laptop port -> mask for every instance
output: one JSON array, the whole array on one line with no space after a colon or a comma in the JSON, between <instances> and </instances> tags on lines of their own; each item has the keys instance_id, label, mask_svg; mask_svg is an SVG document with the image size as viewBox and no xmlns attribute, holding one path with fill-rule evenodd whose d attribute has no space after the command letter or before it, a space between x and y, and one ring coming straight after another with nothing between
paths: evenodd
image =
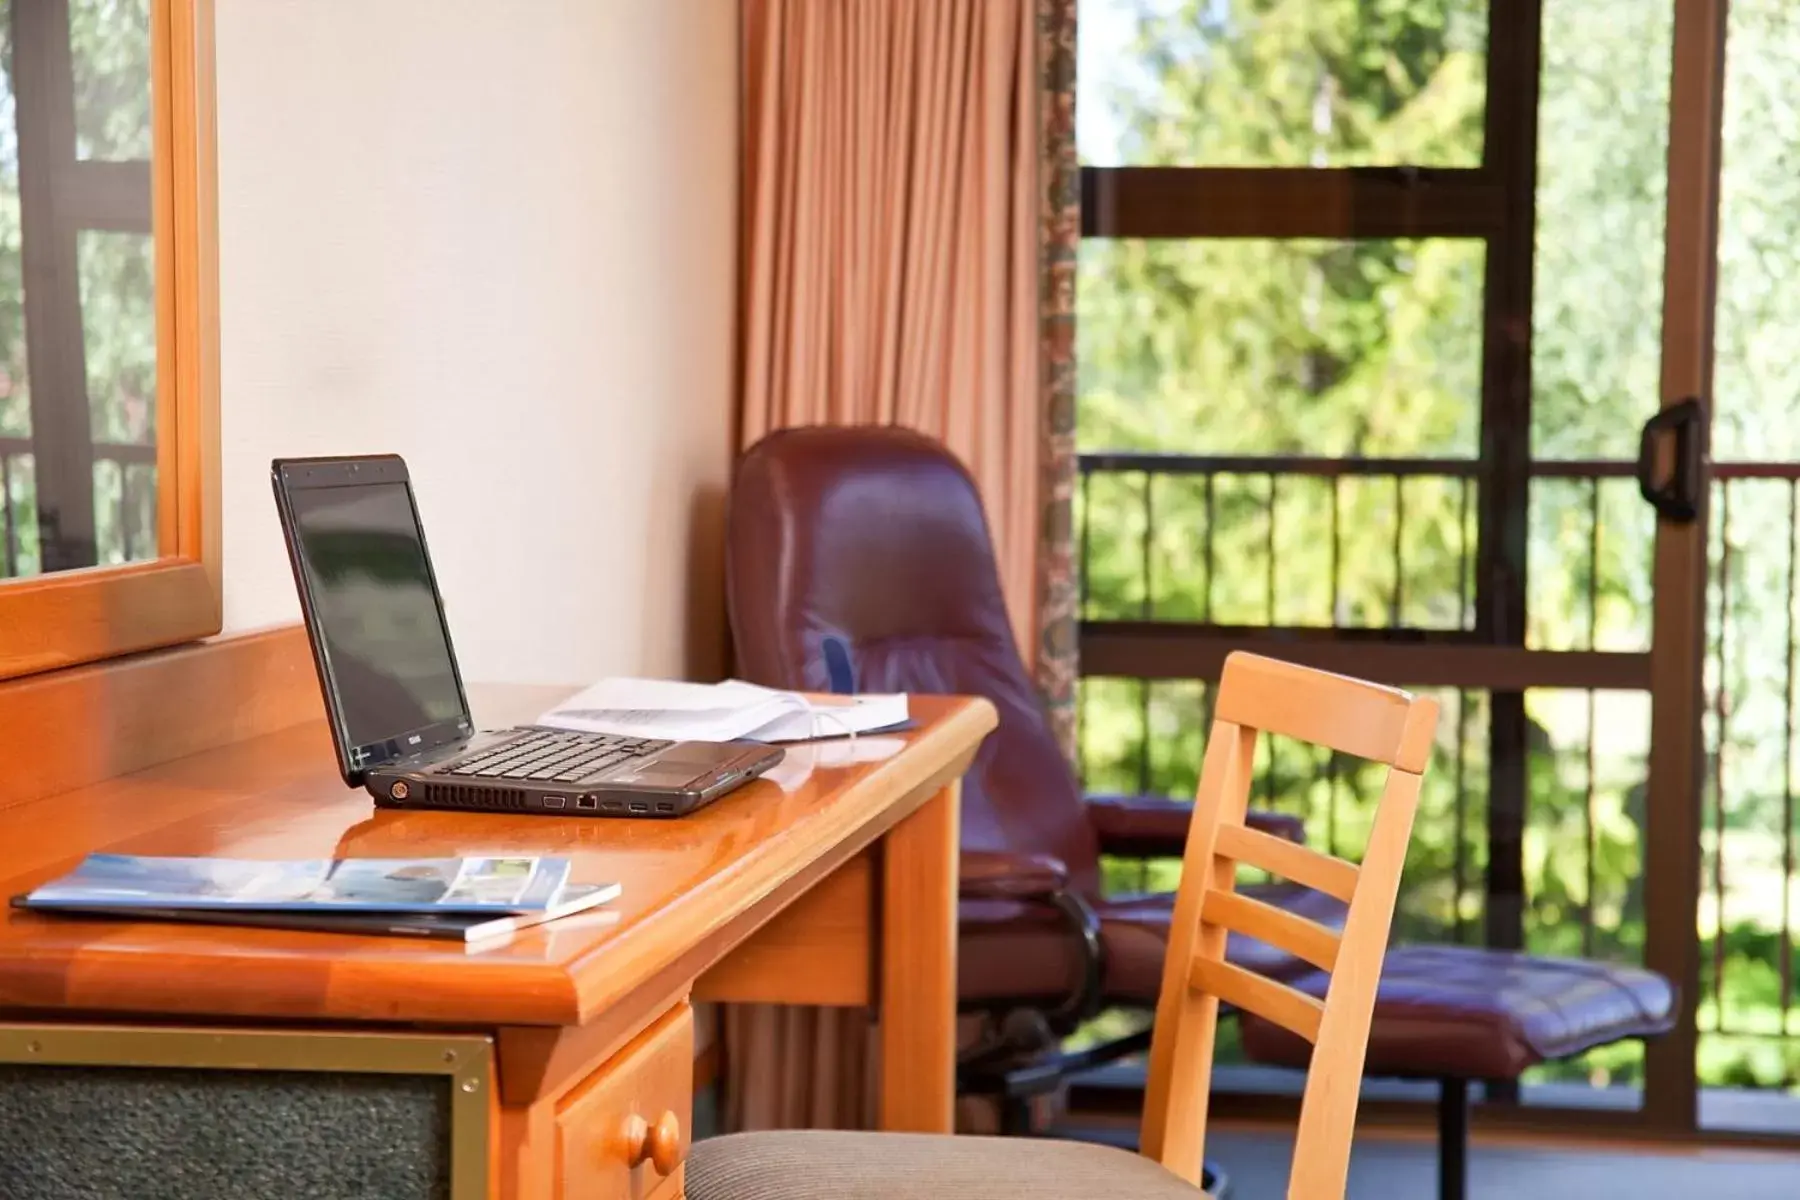
<instances>
[{"instance_id":1,"label":"laptop port","mask_svg":"<svg viewBox=\"0 0 1800 1200\"><path fill-rule=\"evenodd\" d=\"M596 798L590 795L585 795L577 798L576 803L576 808L583 810L595 810L598 806Z\"/></svg>"},{"instance_id":2,"label":"laptop port","mask_svg":"<svg viewBox=\"0 0 1800 1200\"><path fill-rule=\"evenodd\" d=\"M666 800L657 801L656 807L656 811L660 813L674 813L674 801Z\"/></svg>"},{"instance_id":3,"label":"laptop port","mask_svg":"<svg viewBox=\"0 0 1800 1200\"><path fill-rule=\"evenodd\" d=\"M567 802L566 797L558 795L547 795L542 798L542 806L547 809L563 809Z\"/></svg>"},{"instance_id":4,"label":"laptop port","mask_svg":"<svg viewBox=\"0 0 1800 1200\"><path fill-rule=\"evenodd\" d=\"M649 805L647 801L628 801L628 811L634 814L643 814L649 812Z\"/></svg>"}]
</instances>

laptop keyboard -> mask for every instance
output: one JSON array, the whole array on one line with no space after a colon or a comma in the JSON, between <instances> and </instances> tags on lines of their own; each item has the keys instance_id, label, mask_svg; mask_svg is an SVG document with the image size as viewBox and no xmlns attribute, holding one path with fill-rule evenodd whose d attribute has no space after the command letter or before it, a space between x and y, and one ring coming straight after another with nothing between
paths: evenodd
<instances>
[{"instance_id":1,"label":"laptop keyboard","mask_svg":"<svg viewBox=\"0 0 1800 1200\"><path fill-rule=\"evenodd\" d=\"M673 743L608 735L547 730L535 730L517 739L464 756L437 769L438 774L530 781L576 782L630 761L656 753Z\"/></svg>"}]
</instances>

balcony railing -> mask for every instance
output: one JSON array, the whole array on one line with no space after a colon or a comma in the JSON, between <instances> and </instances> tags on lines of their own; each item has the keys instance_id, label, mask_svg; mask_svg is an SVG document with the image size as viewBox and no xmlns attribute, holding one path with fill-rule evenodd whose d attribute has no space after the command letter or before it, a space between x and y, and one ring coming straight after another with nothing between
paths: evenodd
<instances>
[{"instance_id":1,"label":"balcony railing","mask_svg":"<svg viewBox=\"0 0 1800 1200\"><path fill-rule=\"evenodd\" d=\"M1231 648L1249 646L1436 692L1445 704L1437 755L1422 804L1398 925L1403 938L1483 942L1495 906L1515 911L1528 949L1639 961L1643 953L1654 516L1638 496L1631 462L1549 461L1531 464L1529 480L1527 630L1523 645L1498 645L1483 627L1480 497L1484 466L1472 459L1349 459L1108 453L1083 455L1076 511L1082 578L1082 770L1090 788L1192 795L1218 667ZM1800 1085L1800 1020L1793 946L1796 901L1796 600L1800 558L1800 464L1737 462L1712 467L1706 727L1708 746L1704 883L1696 934L1702 941L1700 1081L1790 1088ZM1266 740L1257 760L1260 802L1304 816L1310 835L1336 852L1356 852L1375 790L1357 763ZM1523 894L1494 890L1489 869L1491 779L1508 757L1525 782L1517 867ZM1528 720L1519 745L1497 744L1489 719L1491 696L1522 693ZM1590 1080L1633 1077L1640 1057L1628 1049L1580 1065ZM1116 887L1172 886L1177 863L1117 869Z\"/></svg>"}]
</instances>

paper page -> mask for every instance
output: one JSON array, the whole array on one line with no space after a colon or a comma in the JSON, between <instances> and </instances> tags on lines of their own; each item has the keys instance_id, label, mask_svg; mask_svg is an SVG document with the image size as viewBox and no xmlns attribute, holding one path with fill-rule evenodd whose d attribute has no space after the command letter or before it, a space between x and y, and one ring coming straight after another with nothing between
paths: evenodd
<instances>
[{"instance_id":1,"label":"paper page","mask_svg":"<svg viewBox=\"0 0 1800 1200\"><path fill-rule=\"evenodd\" d=\"M796 696L736 681L713 685L671 681L616 678L599 681L540 717L538 724L548 727L662 740L730 741L739 739L802 705Z\"/></svg>"},{"instance_id":2,"label":"paper page","mask_svg":"<svg viewBox=\"0 0 1800 1200\"><path fill-rule=\"evenodd\" d=\"M848 696L829 695L798 697L803 707L782 714L748 734L754 740L768 742L787 742L841 737L890 728L909 720L907 697L902 694Z\"/></svg>"},{"instance_id":3,"label":"paper page","mask_svg":"<svg viewBox=\"0 0 1800 1200\"><path fill-rule=\"evenodd\" d=\"M703 712L740 709L784 694L737 681L720 684L706 684L678 681L616 677L601 680L557 705L555 711L574 709L672 712Z\"/></svg>"}]
</instances>

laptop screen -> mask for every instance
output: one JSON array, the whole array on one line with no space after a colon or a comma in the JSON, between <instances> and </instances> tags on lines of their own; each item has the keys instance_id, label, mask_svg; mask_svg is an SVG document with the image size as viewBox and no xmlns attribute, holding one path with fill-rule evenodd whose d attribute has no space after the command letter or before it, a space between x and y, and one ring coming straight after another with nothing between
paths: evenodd
<instances>
[{"instance_id":1,"label":"laptop screen","mask_svg":"<svg viewBox=\"0 0 1800 1200\"><path fill-rule=\"evenodd\" d=\"M430 727L466 718L467 710L408 483L397 481L296 489L289 492L294 531L318 636L327 662L328 685L341 715L344 738L355 753Z\"/></svg>"}]
</instances>

